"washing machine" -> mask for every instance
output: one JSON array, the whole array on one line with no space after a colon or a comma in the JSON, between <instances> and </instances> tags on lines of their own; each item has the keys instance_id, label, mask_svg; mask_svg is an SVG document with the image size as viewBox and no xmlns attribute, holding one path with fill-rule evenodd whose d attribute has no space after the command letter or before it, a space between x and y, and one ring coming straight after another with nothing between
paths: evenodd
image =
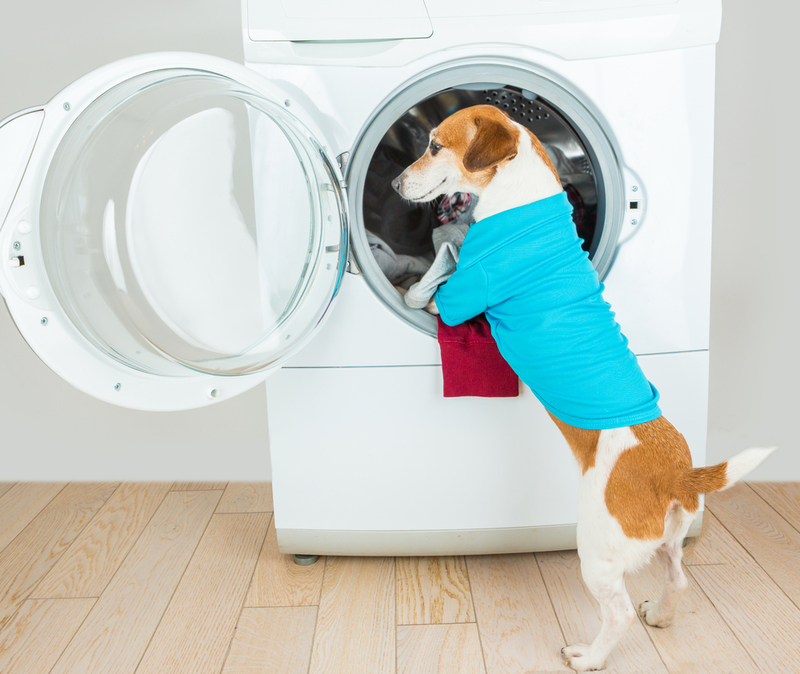
<instances>
[{"instance_id":1,"label":"washing machine","mask_svg":"<svg viewBox=\"0 0 800 674\"><path fill-rule=\"evenodd\" d=\"M474 104L495 104L538 135L553 159L575 208L574 219L610 302L647 376L661 393L661 410L686 435L696 466L705 463L713 143L714 55L722 15L719 0L500 0L490 3L417 0L395 3L242 0L245 65L197 54L157 53L114 62L76 81L43 106L30 108L0 122L0 291L21 334L45 363L76 388L115 405L165 412L213 404L266 382L276 531L285 553L399 555L494 553L575 548L578 471L566 443L527 386L514 398L444 398L435 317L408 307L373 255L374 234L397 254L430 260L435 209L405 203L390 190L389 180L424 151L429 130L455 110Z\"/></svg>"}]
</instances>

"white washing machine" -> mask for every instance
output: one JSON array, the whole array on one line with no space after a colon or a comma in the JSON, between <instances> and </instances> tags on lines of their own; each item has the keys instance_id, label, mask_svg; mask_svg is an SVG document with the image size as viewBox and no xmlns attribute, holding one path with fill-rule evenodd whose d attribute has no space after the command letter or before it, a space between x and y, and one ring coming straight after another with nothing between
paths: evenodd
<instances>
[{"instance_id":1,"label":"white washing machine","mask_svg":"<svg viewBox=\"0 0 800 674\"><path fill-rule=\"evenodd\" d=\"M149 410L182 410L222 401L266 380L276 526L282 552L309 554L461 554L575 548L578 472L566 443L528 388L512 399L444 398L435 318L407 308L371 253L367 229L379 235L399 254L428 256L435 211L403 203L388 187L394 171L422 154L429 130L457 108L480 103L499 105L545 141L576 208L576 221L624 332L648 377L660 391L662 412L685 434L697 466L705 461L713 136L714 52L720 25L720 0L500 0L490 3L419 0L395 3L243 0L245 67L209 56L177 53L148 54L108 65L73 83L48 103L0 121L0 290L22 335L45 363L77 388L116 405Z\"/></svg>"}]
</instances>

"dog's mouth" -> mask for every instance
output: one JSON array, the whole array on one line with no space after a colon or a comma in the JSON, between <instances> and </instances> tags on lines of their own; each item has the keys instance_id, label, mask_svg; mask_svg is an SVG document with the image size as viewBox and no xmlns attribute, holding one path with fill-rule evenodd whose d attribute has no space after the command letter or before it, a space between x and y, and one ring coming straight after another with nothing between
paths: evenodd
<instances>
[{"instance_id":1,"label":"dog's mouth","mask_svg":"<svg viewBox=\"0 0 800 674\"><path fill-rule=\"evenodd\" d=\"M408 198L409 201L415 202L419 203L425 201L427 197L428 197L436 191L446 182L447 178L445 178L438 184L432 189L428 192L420 197L414 198Z\"/></svg>"}]
</instances>

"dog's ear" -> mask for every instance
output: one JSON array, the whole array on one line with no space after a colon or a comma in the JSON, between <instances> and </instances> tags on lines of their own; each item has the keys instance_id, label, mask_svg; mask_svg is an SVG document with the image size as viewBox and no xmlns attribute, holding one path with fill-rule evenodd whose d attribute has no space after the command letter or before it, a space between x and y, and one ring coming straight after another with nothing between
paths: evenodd
<instances>
[{"instance_id":1,"label":"dog's ear","mask_svg":"<svg viewBox=\"0 0 800 674\"><path fill-rule=\"evenodd\" d=\"M478 117L473 120L478 129L464 156L463 163L467 171L473 172L488 168L506 159L514 158L517 152L517 140L505 125L495 121Z\"/></svg>"}]
</instances>

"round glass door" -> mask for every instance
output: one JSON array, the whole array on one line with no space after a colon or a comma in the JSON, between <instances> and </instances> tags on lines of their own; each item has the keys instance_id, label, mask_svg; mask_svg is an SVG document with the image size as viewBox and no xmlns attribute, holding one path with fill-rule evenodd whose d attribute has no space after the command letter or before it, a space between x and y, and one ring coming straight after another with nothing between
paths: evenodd
<instances>
[{"instance_id":1,"label":"round glass door","mask_svg":"<svg viewBox=\"0 0 800 674\"><path fill-rule=\"evenodd\" d=\"M332 167L319 143L284 105L223 75L187 67L138 74L106 91L82 112L62 138L48 170L40 203L39 228L46 271L60 304L73 324L95 347L128 366L152 374L179 376L198 372L219 375L240 375L259 371L281 362L307 337L323 316L337 288L346 251L346 231L339 185Z\"/></svg>"},{"instance_id":2,"label":"round glass door","mask_svg":"<svg viewBox=\"0 0 800 674\"><path fill-rule=\"evenodd\" d=\"M437 213L438 202L417 204L403 200L391 187L391 181L426 151L431 130L454 112L476 105L494 105L539 137L554 164L572 206L576 230L601 279L612 263L625 209L622 168L611 141L611 131L597 118L577 91L571 93L566 82L555 82L548 74L535 72L530 64L483 58L449 62L420 74L389 96L363 129L350 162L348 181L355 204L352 237L355 257L367 283L386 306L408 324L435 337L437 319L422 310L407 308L397 288L406 289L426 272L434 258L433 232L441 223Z\"/></svg>"}]
</instances>

